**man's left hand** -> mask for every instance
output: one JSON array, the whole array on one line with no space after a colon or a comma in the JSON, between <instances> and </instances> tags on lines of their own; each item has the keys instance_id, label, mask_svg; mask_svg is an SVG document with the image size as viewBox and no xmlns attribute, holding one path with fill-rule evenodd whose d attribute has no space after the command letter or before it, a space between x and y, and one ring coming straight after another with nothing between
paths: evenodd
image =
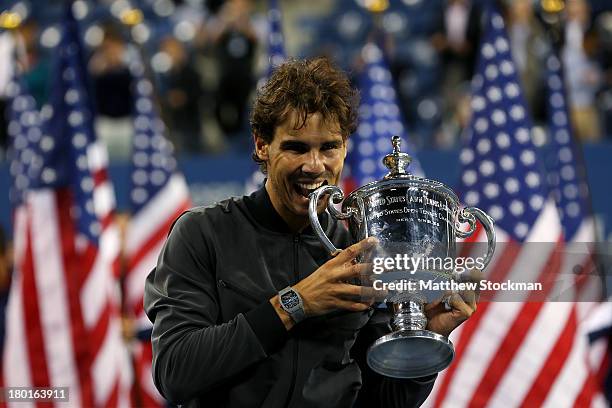
<instances>
[{"instance_id":1,"label":"man's left hand","mask_svg":"<svg viewBox=\"0 0 612 408\"><path fill-rule=\"evenodd\" d=\"M427 329L429 330L448 337L452 331L471 316L476 311L479 294L479 289L473 291L463 291L452 294L445 299L440 299L425 306L425 313L428 319ZM462 280L465 281L479 282L482 278L482 273L477 270L473 270Z\"/></svg>"}]
</instances>

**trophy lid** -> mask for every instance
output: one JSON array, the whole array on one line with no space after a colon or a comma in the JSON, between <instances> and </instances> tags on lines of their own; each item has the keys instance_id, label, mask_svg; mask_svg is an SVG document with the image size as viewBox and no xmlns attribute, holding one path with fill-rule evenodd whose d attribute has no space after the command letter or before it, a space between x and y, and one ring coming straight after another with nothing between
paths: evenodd
<instances>
[{"instance_id":1,"label":"trophy lid","mask_svg":"<svg viewBox=\"0 0 612 408\"><path fill-rule=\"evenodd\" d=\"M386 179L404 177L410 175L406 169L410 164L412 160L411 156L408 153L400 152L401 142L400 137L396 135L391 138L393 149L393 153L386 155L383 159L383 164L391 171L383 178Z\"/></svg>"}]
</instances>

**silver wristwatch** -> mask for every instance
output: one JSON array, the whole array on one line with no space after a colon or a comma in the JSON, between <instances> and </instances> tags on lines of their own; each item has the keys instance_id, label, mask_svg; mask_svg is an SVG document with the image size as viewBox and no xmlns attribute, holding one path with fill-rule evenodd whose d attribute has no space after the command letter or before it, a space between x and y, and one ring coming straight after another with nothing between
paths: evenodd
<instances>
[{"instance_id":1,"label":"silver wristwatch","mask_svg":"<svg viewBox=\"0 0 612 408\"><path fill-rule=\"evenodd\" d=\"M306 317L305 314L302 298L300 296L290 285L280 291L278 295L280 304L283 309L287 312L295 323L299 323L301 321Z\"/></svg>"}]
</instances>

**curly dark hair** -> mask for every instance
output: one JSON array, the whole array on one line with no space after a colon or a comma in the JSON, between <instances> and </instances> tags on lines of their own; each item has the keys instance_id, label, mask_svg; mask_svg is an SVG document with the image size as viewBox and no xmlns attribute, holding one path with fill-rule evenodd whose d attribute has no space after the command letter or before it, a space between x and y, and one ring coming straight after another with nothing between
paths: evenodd
<instances>
[{"instance_id":1,"label":"curly dark hair","mask_svg":"<svg viewBox=\"0 0 612 408\"><path fill-rule=\"evenodd\" d=\"M351 85L347 75L323 56L311 59L299 60L290 60L278 66L264 86L259 90L255 100L250 120L252 132L267 143L272 143L275 129L289 117L291 113L295 112L295 118L294 129L301 129L305 124L310 114L320 113L325 121L332 120L338 122L342 136L346 140L357 128L357 111L359 99L359 94ZM255 150L252 155L254 161L258 163L262 171L266 173L265 163L257 155Z\"/></svg>"}]
</instances>

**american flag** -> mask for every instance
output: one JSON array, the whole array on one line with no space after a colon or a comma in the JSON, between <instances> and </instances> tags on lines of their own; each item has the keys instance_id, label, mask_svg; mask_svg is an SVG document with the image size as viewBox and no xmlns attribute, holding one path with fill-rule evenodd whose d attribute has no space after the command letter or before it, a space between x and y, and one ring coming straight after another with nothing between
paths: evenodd
<instances>
[{"instance_id":1,"label":"american flag","mask_svg":"<svg viewBox=\"0 0 612 408\"><path fill-rule=\"evenodd\" d=\"M512 59L503 19L494 6L490 5L480 51L477 73L473 80L472 115L465 146L459 155L462 165L461 190L465 204L481 207L495 219L499 244L497 252L487 271L487 278L494 281L525 280L526 274L531 274L531 281L540 281L542 276L559 276L566 264L564 258L565 238L554 200L550 197L543 171L543 164L531 139L531 124ZM541 295L528 294L514 297L512 302L500 301L501 293L489 302L481 302L477 312L451 336L456 348L456 356L450 367L440 375L428 402L429 406L491 406L495 407L524 406L605 406L586 360L588 346L579 329L580 315L575 302L542 302ZM559 290L556 283L550 290Z\"/></svg>"},{"instance_id":2,"label":"american flag","mask_svg":"<svg viewBox=\"0 0 612 408\"><path fill-rule=\"evenodd\" d=\"M576 329L576 336L589 336L588 360L591 372L583 386L587 389L600 386L604 381L610 366L608 347L610 342L610 336L601 336L594 333L593 327L601 327L606 320L602 318L602 309L605 313L610 311L609 304L596 302L605 296L600 275L596 266L598 263L596 257L597 232L590 204L590 195L582 153L574 137L570 123L561 61L556 53L551 53L546 61L547 72L547 95L550 156L547 161L548 178L559 214L566 243L566 258L563 265L563 275L572 277L569 283L571 297L580 301L575 307L580 323ZM612 317L611 313L607 320L608 328ZM581 268L580 273L574 273L577 266Z\"/></svg>"},{"instance_id":3,"label":"american flag","mask_svg":"<svg viewBox=\"0 0 612 408\"><path fill-rule=\"evenodd\" d=\"M133 143L130 197L131 217L126 234L125 246L126 272L124 290L127 314L136 321L137 336L140 340L133 343L133 351L135 370L135 404L147 406L164 406L164 400L153 385L151 369L152 361L152 352L150 340L152 325L144 312L143 303L145 278L156 265L158 256L175 219L191 206L191 202L186 181L177 169L172 145L165 137L165 127L157 112L153 97L153 84L144 76L144 68L139 58L132 65L134 100L134 124L135 132Z\"/></svg>"},{"instance_id":4,"label":"american flag","mask_svg":"<svg viewBox=\"0 0 612 408\"><path fill-rule=\"evenodd\" d=\"M86 75L76 21L69 10L63 25L62 39L58 48L51 102L37 118L33 100L17 82L11 85L13 95L11 129L15 144L16 158L14 172L18 206L15 225L15 273L8 306L7 335L3 361L5 386L69 387L69 406L128 406L130 362L122 340L118 315L118 292L114 274L118 258L119 243L117 230L113 222L114 197L112 187L106 176L106 153L95 140L92 121L93 114L85 85Z\"/></svg>"},{"instance_id":5,"label":"american flag","mask_svg":"<svg viewBox=\"0 0 612 408\"><path fill-rule=\"evenodd\" d=\"M257 88L262 87L271 75L275 68L286 60L286 56L284 44L284 38L282 28L282 14L277 0L268 0L268 6L267 19L268 23L267 44L268 61L265 75L260 78L258 82ZM265 178L264 174L260 170L254 166L254 170L247 180L244 191L248 194L256 190L262 186Z\"/></svg>"},{"instance_id":6,"label":"american flag","mask_svg":"<svg viewBox=\"0 0 612 408\"><path fill-rule=\"evenodd\" d=\"M359 123L357 131L349 140L348 151L343 181L347 193L363 185L376 180L380 180L389 170L381 163L384 156L392 152L391 137L395 135L400 136L402 142L401 147L403 151L411 154L413 161L409 168L410 172L417 175L423 175L421 167L414 153L414 149L407 143L407 133L397 101L398 100L391 75L381 48L374 43L367 43L362 50L362 57L365 63L359 79L359 88L361 97L359 109Z\"/></svg>"}]
</instances>

